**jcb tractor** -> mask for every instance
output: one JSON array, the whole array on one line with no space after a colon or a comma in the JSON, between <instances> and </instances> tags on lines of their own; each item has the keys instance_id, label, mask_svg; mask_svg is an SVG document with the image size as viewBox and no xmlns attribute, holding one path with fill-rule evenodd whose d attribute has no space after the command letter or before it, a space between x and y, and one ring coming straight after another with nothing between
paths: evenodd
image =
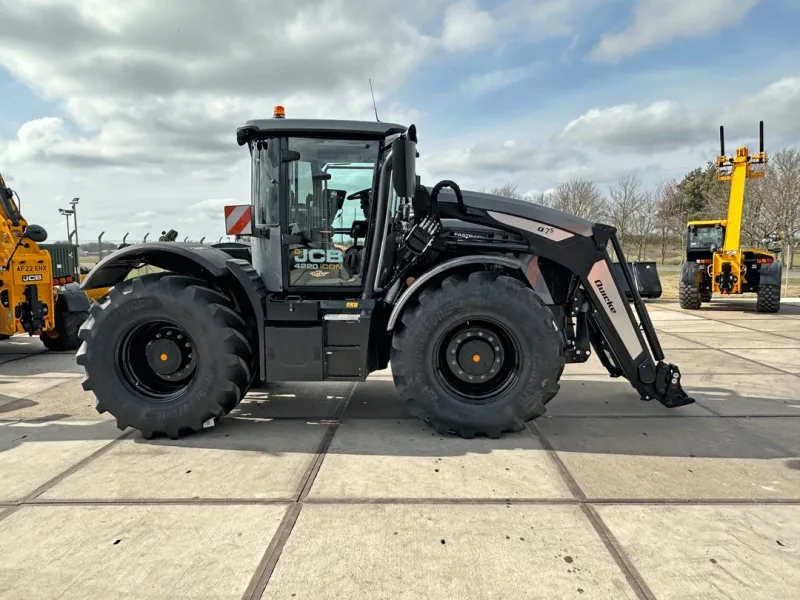
<instances>
[{"instance_id":1,"label":"jcb tractor","mask_svg":"<svg viewBox=\"0 0 800 600\"><path fill-rule=\"evenodd\" d=\"M764 149L763 120L759 126L759 154L751 155L746 147L737 148L735 157L730 158L725 155L724 128L720 126L720 155L716 161L719 181L731 181L730 188L727 220L713 220L689 221L687 227L687 244L686 259L681 268L679 287L680 306L685 309L700 309L702 302L710 302L713 294L725 296L752 293L757 293L756 311L764 313L777 313L780 307L780 284L782 273L781 263L771 248L767 251L740 247L746 178L764 178L764 171L758 169L767 163L767 155Z\"/></svg>"},{"instance_id":2,"label":"jcb tractor","mask_svg":"<svg viewBox=\"0 0 800 600\"><path fill-rule=\"evenodd\" d=\"M83 283L84 288L113 286L106 297L93 305L79 336L83 343L75 360L85 368L84 388L95 393L97 410L115 415L119 428L135 427L146 437L165 434L172 438L211 426L236 406L252 387L276 381L364 381L371 372L390 366L397 390L412 412L439 432L467 437L521 431L557 393L565 363L585 362L594 350L612 377L625 376L642 397L674 408L693 402L682 389L678 367L667 363L613 228L524 201L462 190L452 180L425 187L416 176L417 128L382 122L286 119L280 106L274 119L248 121L237 129L237 144L248 147L252 165L251 246L228 244L225 249L193 244L159 242L129 246L100 261ZM622 294L606 250L612 244L632 295L633 310ZM146 263L166 271L125 281L130 270Z\"/></svg>"},{"instance_id":3,"label":"jcb tractor","mask_svg":"<svg viewBox=\"0 0 800 600\"><path fill-rule=\"evenodd\" d=\"M15 193L8 187L0 174L0 282L0 339L7 339L18 333L26 333L30 336L38 335L47 349L54 350L74 350L79 347L78 330L88 316L90 301L77 283L59 283L53 280L53 268L50 253L38 246L47 240L46 229L34 224L30 224L21 216L18 204L14 200Z\"/></svg>"}]
</instances>

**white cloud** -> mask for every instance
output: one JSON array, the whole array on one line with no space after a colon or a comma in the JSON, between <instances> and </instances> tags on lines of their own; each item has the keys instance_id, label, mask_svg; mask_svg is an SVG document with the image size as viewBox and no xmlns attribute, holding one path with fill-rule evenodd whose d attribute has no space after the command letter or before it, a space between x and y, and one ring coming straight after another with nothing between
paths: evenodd
<instances>
[{"instance_id":1,"label":"white cloud","mask_svg":"<svg viewBox=\"0 0 800 600\"><path fill-rule=\"evenodd\" d=\"M773 144L796 143L800 135L800 122L796 119L797 109L800 104L800 77L781 79L755 94L743 96L721 109L701 107L689 108L673 100L658 101L645 106L626 104L603 108L593 108L567 124L557 136L558 140L580 147L589 147L601 150L652 155L716 143L718 127L724 124L730 148L747 140L751 147L758 134L758 121L763 120Z\"/></svg>"},{"instance_id":2,"label":"white cloud","mask_svg":"<svg viewBox=\"0 0 800 600\"><path fill-rule=\"evenodd\" d=\"M618 33L604 35L590 53L592 59L603 62L614 62L647 49L663 45L673 40L700 37L721 30L742 20L758 4L760 0L740 0L736 3L729 0L697 0L693 2L670 2L662 0L637 0L632 23Z\"/></svg>"},{"instance_id":3,"label":"white cloud","mask_svg":"<svg viewBox=\"0 0 800 600\"><path fill-rule=\"evenodd\" d=\"M442 43L447 50L454 51L466 51L475 49L491 41L494 36L494 21L491 14L487 11L480 9L476 0L462 0L447 7L444 17L444 27L442 35Z\"/></svg>"},{"instance_id":4,"label":"white cloud","mask_svg":"<svg viewBox=\"0 0 800 600\"><path fill-rule=\"evenodd\" d=\"M476 96L498 91L531 78L536 74L539 69L539 65L528 65L506 69L495 70L485 73L477 73L470 76L461 86L462 91L470 94Z\"/></svg>"}]
</instances>

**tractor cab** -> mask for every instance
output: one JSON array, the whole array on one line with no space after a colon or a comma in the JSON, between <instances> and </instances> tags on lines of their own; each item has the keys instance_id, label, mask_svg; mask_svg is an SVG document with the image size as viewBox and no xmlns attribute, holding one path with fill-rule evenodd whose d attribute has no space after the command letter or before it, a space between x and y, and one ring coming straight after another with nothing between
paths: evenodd
<instances>
[{"instance_id":1,"label":"tractor cab","mask_svg":"<svg viewBox=\"0 0 800 600\"><path fill-rule=\"evenodd\" d=\"M253 264L261 275L269 292L299 293L308 291L341 293L348 295L363 288L362 271L365 250L369 248L371 200L377 186L379 169L398 134L407 131L404 126L389 123L373 122L286 120L281 106L276 108L275 119L249 121L237 130L237 140L240 145L248 145L251 157L252 223L251 239Z\"/></svg>"}]
</instances>

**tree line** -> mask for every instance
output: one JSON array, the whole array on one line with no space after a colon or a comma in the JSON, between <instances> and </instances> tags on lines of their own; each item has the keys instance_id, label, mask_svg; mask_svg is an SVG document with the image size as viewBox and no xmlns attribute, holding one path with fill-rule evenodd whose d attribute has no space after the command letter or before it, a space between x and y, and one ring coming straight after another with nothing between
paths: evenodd
<instances>
[{"instance_id":1,"label":"tree line","mask_svg":"<svg viewBox=\"0 0 800 600\"><path fill-rule=\"evenodd\" d=\"M489 193L530 201L591 220L604 222L614 226L629 258L638 260L655 259L663 263L672 258L679 258L683 251L687 221L702 219L726 219L730 182L718 182L716 164L710 161L704 166L693 169L680 179L662 181L648 188L634 173L625 174L605 192L592 182L581 178L574 178L559 185L549 193L542 192L534 196L525 196L513 182L491 189ZM747 179L742 228L742 246L764 247L764 240L770 233L778 232L782 239L786 264L791 268L800 249L800 150L788 148L769 155L763 179Z\"/></svg>"}]
</instances>

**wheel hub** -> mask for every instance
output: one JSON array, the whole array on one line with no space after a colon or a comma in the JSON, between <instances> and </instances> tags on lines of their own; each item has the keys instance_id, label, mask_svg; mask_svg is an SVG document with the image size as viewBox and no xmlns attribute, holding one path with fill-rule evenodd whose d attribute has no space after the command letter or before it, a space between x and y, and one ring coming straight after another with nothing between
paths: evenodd
<instances>
[{"instance_id":1,"label":"wheel hub","mask_svg":"<svg viewBox=\"0 0 800 600\"><path fill-rule=\"evenodd\" d=\"M463 382L485 382L494 377L501 370L504 359L503 347L496 338L496 334L482 328L470 328L456 335L450 342L447 347L448 364L453 375Z\"/></svg>"},{"instance_id":2,"label":"wheel hub","mask_svg":"<svg viewBox=\"0 0 800 600\"><path fill-rule=\"evenodd\" d=\"M188 385L196 370L197 362L197 353L192 341L183 329L171 323L162 322L156 323L151 322L135 326L125 337L120 349L119 364L125 379L129 385L138 392L158 401L167 401L178 394Z\"/></svg>"},{"instance_id":3,"label":"wheel hub","mask_svg":"<svg viewBox=\"0 0 800 600\"><path fill-rule=\"evenodd\" d=\"M148 343L146 350L147 361L151 368L158 374L163 376L172 374L179 370L182 360L181 350L173 340L163 339L158 339Z\"/></svg>"}]
</instances>

